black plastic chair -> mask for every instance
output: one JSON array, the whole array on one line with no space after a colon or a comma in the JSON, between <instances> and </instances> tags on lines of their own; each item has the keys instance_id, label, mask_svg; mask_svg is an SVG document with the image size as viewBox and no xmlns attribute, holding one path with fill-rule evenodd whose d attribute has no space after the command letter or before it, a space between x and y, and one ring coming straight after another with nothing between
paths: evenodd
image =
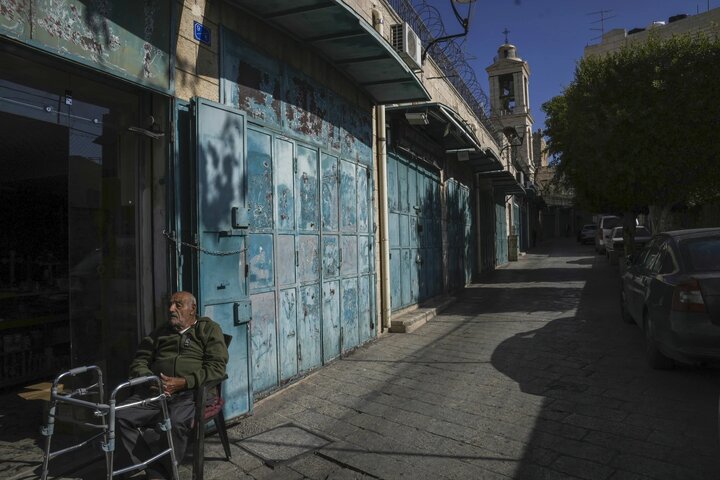
<instances>
[{"instance_id":1,"label":"black plastic chair","mask_svg":"<svg viewBox=\"0 0 720 480\"><path fill-rule=\"evenodd\" d=\"M207 383L197 390L195 394L194 442L193 451L193 480L204 480L204 447L207 423L212 420L219 436L224 449L226 460L230 459L231 455L223 411L224 401L222 394L222 384L227 377L227 375L222 379ZM230 345L233 336L224 334L226 346Z\"/></svg>"}]
</instances>

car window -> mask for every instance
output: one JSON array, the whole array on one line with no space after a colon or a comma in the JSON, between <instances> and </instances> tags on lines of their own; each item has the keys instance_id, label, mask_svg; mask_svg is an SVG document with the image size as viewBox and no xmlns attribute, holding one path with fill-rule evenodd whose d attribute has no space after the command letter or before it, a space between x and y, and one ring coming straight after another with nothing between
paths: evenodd
<instances>
[{"instance_id":1,"label":"car window","mask_svg":"<svg viewBox=\"0 0 720 480\"><path fill-rule=\"evenodd\" d=\"M638 255L637 254L636 260L634 263L637 265L642 265L644 262L649 252L652 247L656 242L656 239L651 239L651 241L642 249Z\"/></svg>"},{"instance_id":2,"label":"car window","mask_svg":"<svg viewBox=\"0 0 720 480\"><path fill-rule=\"evenodd\" d=\"M647 251L643 259L642 264L643 269L648 272L652 272L652 269L660 253L660 242L654 242Z\"/></svg>"},{"instance_id":3,"label":"car window","mask_svg":"<svg viewBox=\"0 0 720 480\"><path fill-rule=\"evenodd\" d=\"M667 244L665 244L663 249L662 256L662 261L656 262L659 266L659 274L668 274L673 272L677 269L671 250Z\"/></svg>"},{"instance_id":4,"label":"car window","mask_svg":"<svg viewBox=\"0 0 720 480\"><path fill-rule=\"evenodd\" d=\"M663 269L665 262L669 257L671 262L672 259L667 251L667 242L662 242L664 243L659 244L658 252L654 259L652 264L648 265L648 270L652 275L660 273ZM668 272L662 272L664 273L668 273L672 271L672 267ZM651 259L648 257L648 262ZM651 253L648 255L652 255L652 251Z\"/></svg>"},{"instance_id":5,"label":"car window","mask_svg":"<svg viewBox=\"0 0 720 480\"><path fill-rule=\"evenodd\" d=\"M623 236L623 231L622 227L616 227L612 232L612 237L615 238L622 238Z\"/></svg>"},{"instance_id":6,"label":"car window","mask_svg":"<svg viewBox=\"0 0 720 480\"><path fill-rule=\"evenodd\" d=\"M605 229L610 229L615 227L618 226L619 221L620 219L616 217L604 217L602 220L602 228Z\"/></svg>"},{"instance_id":7,"label":"car window","mask_svg":"<svg viewBox=\"0 0 720 480\"><path fill-rule=\"evenodd\" d=\"M637 226L636 229L635 236L650 236L651 234L649 230L646 227L642 226Z\"/></svg>"},{"instance_id":8,"label":"car window","mask_svg":"<svg viewBox=\"0 0 720 480\"><path fill-rule=\"evenodd\" d=\"M682 258L689 271L720 271L720 236L713 236L711 237L697 238L685 240L680 243L679 247Z\"/></svg>"}]
</instances>

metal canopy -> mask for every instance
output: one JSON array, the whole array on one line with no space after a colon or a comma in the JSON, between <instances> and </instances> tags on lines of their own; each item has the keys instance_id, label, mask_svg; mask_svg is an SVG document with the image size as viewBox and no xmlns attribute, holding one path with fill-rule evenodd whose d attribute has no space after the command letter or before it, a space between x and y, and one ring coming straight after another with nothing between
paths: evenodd
<instances>
[{"instance_id":1,"label":"metal canopy","mask_svg":"<svg viewBox=\"0 0 720 480\"><path fill-rule=\"evenodd\" d=\"M526 191L510 171L503 169L504 170L487 171L478 173L478 177L491 180L494 189L498 192L502 192L506 194L514 194L525 195Z\"/></svg>"},{"instance_id":2,"label":"metal canopy","mask_svg":"<svg viewBox=\"0 0 720 480\"><path fill-rule=\"evenodd\" d=\"M303 42L312 45L325 57L343 71L373 98L375 103L383 104L430 100L430 96L421 82L384 38L373 29L371 25L340 0L231 0L234 4Z\"/></svg>"},{"instance_id":3,"label":"metal canopy","mask_svg":"<svg viewBox=\"0 0 720 480\"><path fill-rule=\"evenodd\" d=\"M480 144L472 131L458 114L448 107L440 103L425 103L387 107L386 114L392 118L406 117L412 126L421 130L449 153L454 153L458 151L468 152L475 151L482 151Z\"/></svg>"},{"instance_id":4,"label":"metal canopy","mask_svg":"<svg viewBox=\"0 0 720 480\"><path fill-rule=\"evenodd\" d=\"M457 112L440 103L422 103L420 104L392 106L386 108L387 115L394 118L405 116L412 125L422 131L440 145L444 147L448 155L456 156L459 163L469 165L479 177L491 180L494 190L508 194L526 194L525 190L515 178L511 172L505 169L500 159L490 148L483 148L471 130Z\"/></svg>"},{"instance_id":5,"label":"metal canopy","mask_svg":"<svg viewBox=\"0 0 720 480\"><path fill-rule=\"evenodd\" d=\"M474 132L462 118L459 114L446 105L432 102L409 105L402 105L385 108L387 115L394 119L404 115L412 126L422 131L439 145L443 147L447 155L451 156L460 162L469 165L475 172L501 169L502 165L492 152L492 150L482 147Z\"/></svg>"}]
</instances>

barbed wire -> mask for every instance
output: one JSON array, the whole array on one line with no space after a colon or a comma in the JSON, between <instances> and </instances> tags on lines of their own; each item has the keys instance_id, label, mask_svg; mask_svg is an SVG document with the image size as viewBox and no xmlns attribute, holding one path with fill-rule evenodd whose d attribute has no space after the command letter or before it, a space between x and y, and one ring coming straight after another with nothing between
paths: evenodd
<instances>
[{"instance_id":1,"label":"barbed wire","mask_svg":"<svg viewBox=\"0 0 720 480\"><path fill-rule=\"evenodd\" d=\"M447 41L433 44L428 52L448 80L467 103L473 112L490 133L497 138L499 133L495 123L491 121L490 106L488 99L477 78L474 70L470 65L462 47L465 42L452 39ZM388 0L389 4L400 17L411 26L420 39L423 45L429 45L433 40L447 35L442 17L437 8L431 5L425 0Z\"/></svg>"}]
</instances>

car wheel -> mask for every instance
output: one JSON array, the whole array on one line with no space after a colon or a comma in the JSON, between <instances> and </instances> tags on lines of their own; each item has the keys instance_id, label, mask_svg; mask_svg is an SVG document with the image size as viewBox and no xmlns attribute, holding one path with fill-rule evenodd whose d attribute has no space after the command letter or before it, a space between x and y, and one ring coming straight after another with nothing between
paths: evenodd
<instances>
[{"instance_id":1,"label":"car wheel","mask_svg":"<svg viewBox=\"0 0 720 480\"><path fill-rule=\"evenodd\" d=\"M621 315L623 322L630 324L634 323L634 319L632 317L629 313L626 306L626 296L624 290L621 286L620 305Z\"/></svg>"},{"instance_id":2,"label":"car wheel","mask_svg":"<svg viewBox=\"0 0 720 480\"><path fill-rule=\"evenodd\" d=\"M650 367L654 369L669 369L674 367L674 361L666 356L658 349L656 341L654 339L654 326L652 321L647 312L645 312L643 326L644 324L645 342L646 358Z\"/></svg>"}]
</instances>

